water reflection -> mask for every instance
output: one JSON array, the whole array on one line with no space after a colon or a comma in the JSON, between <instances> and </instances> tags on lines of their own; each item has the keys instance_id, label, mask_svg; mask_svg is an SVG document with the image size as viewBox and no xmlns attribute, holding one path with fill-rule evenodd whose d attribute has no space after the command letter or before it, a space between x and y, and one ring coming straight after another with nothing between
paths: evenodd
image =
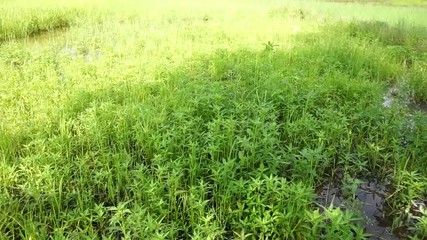
<instances>
[{"instance_id":1,"label":"water reflection","mask_svg":"<svg viewBox=\"0 0 427 240\"><path fill-rule=\"evenodd\" d=\"M349 209L347 210L359 211L362 215L363 220L358 223L363 226L366 233L373 235L368 239L399 239L398 234L394 234L391 230L392 224L392 219L390 215L390 211L385 200L388 193L387 188L383 185L376 181L362 181L358 186L353 198L346 196L344 187L340 181L334 181L332 180L320 188L317 199L318 203L323 206L328 207L331 205L344 210Z\"/></svg>"}]
</instances>

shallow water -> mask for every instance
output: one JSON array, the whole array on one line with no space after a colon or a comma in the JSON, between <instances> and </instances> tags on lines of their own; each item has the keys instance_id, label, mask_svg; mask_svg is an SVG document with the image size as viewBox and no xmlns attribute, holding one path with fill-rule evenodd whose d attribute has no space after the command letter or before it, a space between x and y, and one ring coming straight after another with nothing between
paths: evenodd
<instances>
[{"instance_id":1,"label":"shallow water","mask_svg":"<svg viewBox=\"0 0 427 240\"><path fill-rule=\"evenodd\" d=\"M416 103L411 99L408 97L403 97L398 95L400 95L400 91L397 87L393 86L388 89L388 91L383 96L383 107L388 108L392 107L395 104L402 104L407 105L408 109L409 108L410 112L419 112L426 113L427 115L427 103L423 102Z\"/></svg>"},{"instance_id":2,"label":"shallow water","mask_svg":"<svg viewBox=\"0 0 427 240\"><path fill-rule=\"evenodd\" d=\"M23 43L28 45L31 46L45 46L60 40L65 37L65 35L68 30L67 28L60 28L62 29L57 29L50 31L46 31L36 34L20 39Z\"/></svg>"},{"instance_id":3,"label":"shallow water","mask_svg":"<svg viewBox=\"0 0 427 240\"><path fill-rule=\"evenodd\" d=\"M387 188L383 185L375 181L364 181L360 184L359 184L355 193L355 199L350 199L345 197L343 186L338 182L342 181L331 181L319 189L317 200L319 204L328 208L332 203L332 206L340 208L344 210L346 209L357 210L362 214L363 220L359 222L364 228L365 232L373 236L368 239L402 239L399 233L391 231L392 221L385 199L388 193Z\"/></svg>"},{"instance_id":4,"label":"shallow water","mask_svg":"<svg viewBox=\"0 0 427 240\"><path fill-rule=\"evenodd\" d=\"M413 111L418 112L418 111L427 114L427 103L411 103L407 106Z\"/></svg>"},{"instance_id":5,"label":"shallow water","mask_svg":"<svg viewBox=\"0 0 427 240\"><path fill-rule=\"evenodd\" d=\"M70 59L75 60L80 57L87 62L94 62L100 59L101 55L100 50L93 50L95 49L90 50L87 48L81 46L77 47L70 43L65 44L67 39L66 40L67 33L69 29L63 28L64 29L59 29L52 31L47 31L18 40L25 45L30 48L37 47L42 47L51 46L58 43L61 47L58 53Z\"/></svg>"}]
</instances>

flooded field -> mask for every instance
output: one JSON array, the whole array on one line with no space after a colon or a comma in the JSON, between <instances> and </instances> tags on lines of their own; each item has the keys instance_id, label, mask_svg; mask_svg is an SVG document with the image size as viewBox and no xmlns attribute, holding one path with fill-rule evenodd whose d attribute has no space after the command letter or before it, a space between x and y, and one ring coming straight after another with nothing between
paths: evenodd
<instances>
[{"instance_id":1,"label":"flooded field","mask_svg":"<svg viewBox=\"0 0 427 240\"><path fill-rule=\"evenodd\" d=\"M342 185L342 181L333 181L326 184L319 189L317 200L319 204L326 207L333 206L345 210L355 211L359 213L361 218L359 222L364 228L365 233L372 235L369 239L404 239L400 232L392 232L392 228L393 218L390 207L387 205L386 198L392 193L385 186L375 181L361 180L356 183L353 189L349 189Z\"/></svg>"}]
</instances>

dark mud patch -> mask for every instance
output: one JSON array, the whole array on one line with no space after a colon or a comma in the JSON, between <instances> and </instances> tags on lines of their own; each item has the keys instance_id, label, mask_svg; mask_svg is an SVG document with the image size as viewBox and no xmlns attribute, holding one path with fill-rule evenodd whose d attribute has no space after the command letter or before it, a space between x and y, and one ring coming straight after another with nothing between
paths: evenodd
<instances>
[{"instance_id":1,"label":"dark mud patch","mask_svg":"<svg viewBox=\"0 0 427 240\"><path fill-rule=\"evenodd\" d=\"M420 112L426 114L427 114L427 103L426 103L420 102L422 103L412 103L408 104L409 109L413 112Z\"/></svg>"},{"instance_id":2,"label":"dark mud patch","mask_svg":"<svg viewBox=\"0 0 427 240\"><path fill-rule=\"evenodd\" d=\"M318 189L317 201L321 206L328 207L332 205L334 207L359 213L362 220L357 223L364 227L364 232L372 236L368 239L406 239L406 228L400 228L392 231L393 218L391 209L387 203L386 198L391 194L391 185L387 183L381 183L375 180L358 180L358 179L350 183L343 184L343 180L332 180L327 182Z\"/></svg>"}]
</instances>

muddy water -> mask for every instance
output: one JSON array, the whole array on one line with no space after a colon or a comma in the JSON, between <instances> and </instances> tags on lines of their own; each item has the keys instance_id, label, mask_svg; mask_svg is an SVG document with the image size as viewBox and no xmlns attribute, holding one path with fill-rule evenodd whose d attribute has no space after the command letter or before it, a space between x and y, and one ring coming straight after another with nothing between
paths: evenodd
<instances>
[{"instance_id":1,"label":"muddy water","mask_svg":"<svg viewBox=\"0 0 427 240\"><path fill-rule=\"evenodd\" d=\"M387 188L383 185L375 181L364 181L358 185L355 193L351 196L346 195L343 187L338 181L331 181L319 189L317 201L321 206L329 207L332 203L332 206L345 210L357 211L361 213L363 220L359 222L364 228L365 232L371 235L370 239L401 239L398 233L394 233L391 231L392 221L385 199L388 194Z\"/></svg>"},{"instance_id":2,"label":"muddy water","mask_svg":"<svg viewBox=\"0 0 427 240\"><path fill-rule=\"evenodd\" d=\"M383 96L383 107L388 108L389 108L395 104L402 104L407 105L408 109L409 108L410 112L419 112L427 114L427 103L424 102L416 103L411 99L408 97L403 97L399 95L401 91L398 87L394 86L393 86L388 89L388 91Z\"/></svg>"},{"instance_id":3,"label":"muddy water","mask_svg":"<svg viewBox=\"0 0 427 240\"><path fill-rule=\"evenodd\" d=\"M408 106L412 111L421 112L427 114L427 103L410 103Z\"/></svg>"}]
</instances>

